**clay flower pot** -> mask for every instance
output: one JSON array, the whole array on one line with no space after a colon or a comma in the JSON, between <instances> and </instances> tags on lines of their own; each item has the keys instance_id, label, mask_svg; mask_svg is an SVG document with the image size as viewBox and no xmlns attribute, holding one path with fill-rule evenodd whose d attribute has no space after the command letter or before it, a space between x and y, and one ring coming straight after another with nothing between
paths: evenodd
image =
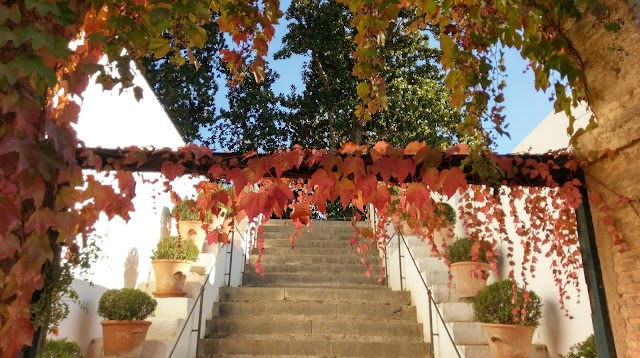
<instances>
[{"instance_id":1,"label":"clay flower pot","mask_svg":"<svg viewBox=\"0 0 640 358\"><path fill-rule=\"evenodd\" d=\"M139 358L141 354L144 343L151 321L142 321L136 320L132 321L112 320L101 321L103 333L104 358L110 357Z\"/></svg>"},{"instance_id":2,"label":"clay flower pot","mask_svg":"<svg viewBox=\"0 0 640 358\"><path fill-rule=\"evenodd\" d=\"M531 350L533 335L536 327L532 326L493 324L482 323L484 333L489 343L492 358L528 358Z\"/></svg>"},{"instance_id":3,"label":"clay flower pot","mask_svg":"<svg viewBox=\"0 0 640 358\"><path fill-rule=\"evenodd\" d=\"M434 233L434 243L437 247L439 255L435 252L431 252L430 255L432 257L443 257L446 252L446 247L442 247L445 243L447 247L453 243L454 239L454 233L451 227L445 227Z\"/></svg>"},{"instance_id":4,"label":"clay flower pot","mask_svg":"<svg viewBox=\"0 0 640 358\"><path fill-rule=\"evenodd\" d=\"M201 251L206 237L206 232L202 228L203 222L199 221L178 221L178 232L180 237L184 240L193 240L199 250Z\"/></svg>"},{"instance_id":5,"label":"clay flower pot","mask_svg":"<svg viewBox=\"0 0 640 358\"><path fill-rule=\"evenodd\" d=\"M186 292L183 291L183 287L193 262L184 260L161 259L159 260L152 260L152 264L154 271L156 283L156 291L152 292L155 297L182 297L186 296Z\"/></svg>"},{"instance_id":6,"label":"clay flower pot","mask_svg":"<svg viewBox=\"0 0 640 358\"><path fill-rule=\"evenodd\" d=\"M490 265L486 263L472 262L458 262L450 265L451 274L456 286L456 290L459 298L472 298L480 291L485 288L488 275L490 269ZM472 277L472 271L475 270L480 277L476 278Z\"/></svg>"}]
</instances>

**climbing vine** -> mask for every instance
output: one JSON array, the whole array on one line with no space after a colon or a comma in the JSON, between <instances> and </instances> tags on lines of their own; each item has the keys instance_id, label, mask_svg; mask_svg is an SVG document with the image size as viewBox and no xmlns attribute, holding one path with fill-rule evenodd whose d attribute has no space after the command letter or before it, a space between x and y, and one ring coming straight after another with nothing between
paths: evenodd
<instances>
[{"instance_id":1,"label":"climbing vine","mask_svg":"<svg viewBox=\"0 0 640 358\"><path fill-rule=\"evenodd\" d=\"M310 221L310 203L324 212L327 200L350 203L360 210L371 203L384 219L392 219L386 212L391 196L387 185L404 187L403 206L413 231L429 233L443 223L434 212L433 192L449 197L459 192L478 204L464 210L481 213L499 227L505 215L495 196L500 192L523 202L524 210L536 224L531 229L521 228L518 239L531 242L525 265L534 264L536 254L546 246L557 259L556 284L561 291L572 282L578 263L574 249L575 221L571 213L581 202L576 188L582 184L573 180L578 162L541 162L535 158L497 157L479 145L468 150L457 146L445 152L414 142L403 148L394 148L383 142L369 149L348 143L336 152L295 148L270 154L214 155L209 148L190 145L175 152L134 148L110 154L82 147L72 126L77 122L83 93L92 79L107 89L125 90L130 87L138 100L145 94L133 84L132 62L148 55L185 63L181 50L197 66L190 49L202 46L207 39L203 25L214 20L232 39L237 48L222 50L222 58L236 75L246 66L258 81L264 77L264 60L277 23L282 14L277 0L218 0L212 1L124 0L87 1L11 0L0 3L0 292L0 356L13 357L47 327L35 326L31 305L47 295L44 282L53 276L52 263L64 245L73 254L87 239L100 215L129 219L136 188L132 171L159 169L166 176L165 189L173 194L171 182L182 174L195 173L232 182L234 191L227 193L206 180L199 184L197 206L202 213L219 211L219 202L231 208L236 220L281 213L287 207L299 231ZM463 131L486 139L481 122L489 122L501 133L504 119L498 107L488 110L491 101L500 104L503 85L491 83L504 70L493 48L497 43L516 48L531 61L538 88L554 87L557 106L570 113L570 104L585 95L581 65L556 25L564 19L578 17L596 5L586 1L586 9L578 10L579 4L522 2L428 1L424 2L376 0L372 2L356 0L345 2L354 14L354 25L357 29L354 74L359 77L358 94L364 101L356 111L363 120L386 107L385 83L378 70L385 65L376 48L385 41L384 31L403 8L416 10L416 21L406 27L407 32L437 26L447 84L453 90L453 104L468 113ZM306 182L298 184L302 195L293 197L289 180L293 173L307 170ZM229 240L213 227L207 238L211 242ZM550 189L517 189L529 179ZM100 181L105 172L114 177L114 185ZM551 70L566 76L551 84ZM359 231L360 238L371 241L372 233ZM503 240L514 240L498 229L496 235ZM264 239L260 228L257 245L262 250ZM610 229L616 242L622 240L618 231ZM496 204L488 212L480 203ZM532 199L517 197L526 190ZM604 220L614 229L613 216ZM258 186L256 191L243 190L249 185ZM603 26L615 29L606 18ZM481 185L469 191L468 184Z\"/></svg>"}]
</instances>

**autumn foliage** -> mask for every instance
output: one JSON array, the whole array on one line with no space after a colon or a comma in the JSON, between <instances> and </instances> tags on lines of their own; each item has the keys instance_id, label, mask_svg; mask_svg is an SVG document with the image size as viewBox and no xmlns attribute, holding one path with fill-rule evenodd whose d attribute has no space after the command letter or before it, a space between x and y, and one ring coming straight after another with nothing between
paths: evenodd
<instances>
[{"instance_id":1,"label":"autumn foliage","mask_svg":"<svg viewBox=\"0 0 640 358\"><path fill-rule=\"evenodd\" d=\"M434 214L433 192L447 197L458 193L467 196L467 205L460 213L474 239L520 240L528 247L525 265L535 264L535 257L544 249L556 259L554 269L560 293L574 280L579 263L575 242L575 218L572 211L580 205L579 180L556 181L553 172L561 169L576 174L577 161L557 163L515 158L500 159L480 146L469 151L469 157L459 158L463 148L455 147L445 152L416 142L397 149L383 142L367 149L348 143L336 152L295 148L266 155L251 153L234 157L214 155L208 148L191 145L176 152L130 148L121 152L122 156L102 156L99 151L83 148L73 128L78 119L82 95L92 78L106 89L125 89L133 86L130 64L145 55L168 56L177 63L184 62L183 50L191 60L191 48L202 46L206 40L205 22L217 21L221 31L228 33L237 46L220 54L232 71L246 65L258 80L264 77L264 59L278 19L283 16L277 0L248 1L244 0L195 1L129 0L119 1L33 0L0 2L0 355L13 358L24 346L31 345L35 330L29 305L36 299L47 299L43 284L58 259L63 245L74 251L90 235L99 216L129 218L135 187L132 172L154 166L166 176L166 190L172 192L171 181L191 172L233 183L232 195L215 191L217 184L206 180L199 184L198 208L202 213L219 210L219 202L231 207L236 219L281 213L284 208L292 207L292 218L299 229L309 222L311 203L322 211L327 200L339 199L360 208L370 204L384 216L391 197L387 185L404 186L403 205L415 232L424 232L426 240L441 221ZM465 33L487 28L485 40L507 37L521 47L524 41L548 41L535 32L541 15L516 19L514 27L475 26L482 19L493 24L523 10L523 4L503 9L493 2L463 4L480 10L468 13L448 2L397 2L383 0L371 2L353 1L347 3L354 14L354 26L358 29L355 73L361 81L357 91L364 101L357 111L362 120L386 106L385 83L378 70L383 65L376 47L387 27L402 8L415 8L419 19L406 30L424 28L428 22L444 30L440 39L447 76L446 84L453 89L454 105L468 107L470 128L478 129L488 96L488 71L479 71L489 60L484 56L491 43L471 43ZM533 219L531 228L522 223L518 238L506 238L504 232L480 230L485 220L501 225L506 211L522 210L497 201L499 192L524 203L524 211ZM543 88L550 84L546 74L558 65L543 66L548 57L532 62ZM293 170L308 170L307 181L297 183L300 195L294 197L288 178ZM515 183L526 179L544 182L549 189L521 189ZM115 186L97 179L104 173L111 174ZM571 72L570 84L578 84L580 73ZM502 123L499 113L493 113L497 129ZM369 246L371 233L359 233ZM141 98L141 89L133 87L134 96ZM159 158L160 163L149 163L150 158ZM100 62L107 55L110 65ZM244 190L248 186L257 186L257 190ZM482 185L469 189L468 183Z\"/></svg>"}]
</instances>

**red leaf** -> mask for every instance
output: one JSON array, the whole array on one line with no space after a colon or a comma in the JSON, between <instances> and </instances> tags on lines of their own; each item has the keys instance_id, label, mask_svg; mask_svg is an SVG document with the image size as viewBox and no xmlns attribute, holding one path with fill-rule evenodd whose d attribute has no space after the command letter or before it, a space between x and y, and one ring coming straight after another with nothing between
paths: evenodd
<instances>
[{"instance_id":1,"label":"red leaf","mask_svg":"<svg viewBox=\"0 0 640 358\"><path fill-rule=\"evenodd\" d=\"M33 213L29 218L25 226L25 230L28 232L35 232L40 235L45 234L49 228L55 225L56 218L55 214L51 209L47 208L40 208Z\"/></svg>"},{"instance_id":2,"label":"red leaf","mask_svg":"<svg viewBox=\"0 0 640 358\"><path fill-rule=\"evenodd\" d=\"M292 191L286 183L281 182L277 182L268 188L268 192L270 199L272 208L274 213L279 217L280 217L285 208L288 203L294 199Z\"/></svg>"},{"instance_id":3,"label":"red leaf","mask_svg":"<svg viewBox=\"0 0 640 358\"><path fill-rule=\"evenodd\" d=\"M118 186L120 193L125 195L131 198L135 193L135 187L136 183L132 173L127 171L116 171L115 177L118 181Z\"/></svg>"},{"instance_id":4,"label":"red leaf","mask_svg":"<svg viewBox=\"0 0 640 358\"><path fill-rule=\"evenodd\" d=\"M411 155L415 155L419 150L425 147L426 147L426 143L424 141L422 142L415 141L410 143L406 146L405 153L406 154Z\"/></svg>"},{"instance_id":5,"label":"red leaf","mask_svg":"<svg viewBox=\"0 0 640 358\"><path fill-rule=\"evenodd\" d=\"M346 178L342 178L337 184L336 189L336 193L340 196L342 205L345 210L349 204L352 200L354 196L355 192L355 188L354 183L350 180Z\"/></svg>"},{"instance_id":6,"label":"red leaf","mask_svg":"<svg viewBox=\"0 0 640 358\"><path fill-rule=\"evenodd\" d=\"M423 184L415 183L411 183L408 187L406 193L406 197L407 203L412 204L419 210L424 206L424 203L431 200L430 195L430 191Z\"/></svg>"},{"instance_id":7,"label":"red leaf","mask_svg":"<svg viewBox=\"0 0 640 358\"><path fill-rule=\"evenodd\" d=\"M162 163L161 167L161 171L165 176L168 180L173 181L175 178L184 174L185 168L182 164L166 161Z\"/></svg>"},{"instance_id":8,"label":"red leaf","mask_svg":"<svg viewBox=\"0 0 640 358\"><path fill-rule=\"evenodd\" d=\"M371 194L376 192L378 186L378 182L376 176L372 174L369 174L364 177L360 178L356 178L356 187L362 190L362 196L366 202L371 202L370 198Z\"/></svg>"},{"instance_id":9,"label":"red leaf","mask_svg":"<svg viewBox=\"0 0 640 358\"><path fill-rule=\"evenodd\" d=\"M370 154L373 160L377 160L387 154L392 147L390 144L384 141L381 141L376 143L372 149L370 150Z\"/></svg>"},{"instance_id":10,"label":"red leaf","mask_svg":"<svg viewBox=\"0 0 640 358\"><path fill-rule=\"evenodd\" d=\"M391 201L391 196L386 186L382 185L377 188L376 192L371 195L368 202L372 203L377 210L382 211L385 206Z\"/></svg>"},{"instance_id":11,"label":"red leaf","mask_svg":"<svg viewBox=\"0 0 640 358\"><path fill-rule=\"evenodd\" d=\"M454 167L449 170L445 169L440 173L440 180L441 186L445 195L451 197L460 189L465 189L467 186L466 176L459 167Z\"/></svg>"},{"instance_id":12,"label":"red leaf","mask_svg":"<svg viewBox=\"0 0 640 358\"><path fill-rule=\"evenodd\" d=\"M238 209L246 212L247 216L250 220L256 218L259 214L263 214L267 217L271 209L268 204L268 196L267 192L246 192L240 200L238 204Z\"/></svg>"},{"instance_id":13,"label":"red leaf","mask_svg":"<svg viewBox=\"0 0 640 358\"><path fill-rule=\"evenodd\" d=\"M422 168L431 167L438 168L442 161L442 153L440 150L426 146L425 146L416 153L414 157L414 161L417 166L422 164Z\"/></svg>"},{"instance_id":14,"label":"red leaf","mask_svg":"<svg viewBox=\"0 0 640 358\"><path fill-rule=\"evenodd\" d=\"M235 167L226 172L226 179L233 182L236 193L240 193L244 189L248 182L253 178L254 174L251 170L247 169L242 169Z\"/></svg>"},{"instance_id":15,"label":"red leaf","mask_svg":"<svg viewBox=\"0 0 640 358\"><path fill-rule=\"evenodd\" d=\"M414 161L410 159L403 159L395 162L392 172L393 172L400 183L404 182L407 176L413 176L415 172L416 168Z\"/></svg>"},{"instance_id":16,"label":"red leaf","mask_svg":"<svg viewBox=\"0 0 640 358\"><path fill-rule=\"evenodd\" d=\"M383 158L374 161L372 168L372 173L377 175L378 174L380 175L383 181L388 183L391 176L391 170L393 165L393 161L389 158Z\"/></svg>"},{"instance_id":17,"label":"red leaf","mask_svg":"<svg viewBox=\"0 0 640 358\"><path fill-rule=\"evenodd\" d=\"M8 196L4 196L0 195L0 203L3 203L0 206L0 239L4 239L2 241L7 237L9 232L15 225L19 223L20 214L20 210L13 200L13 198Z\"/></svg>"},{"instance_id":18,"label":"red leaf","mask_svg":"<svg viewBox=\"0 0 640 358\"><path fill-rule=\"evenodd\" d=\"M304 203L300 203L298 204L293 204L293 210L291 214L291 218L293 222L297 221L304 225L308 224L310 220L311 213L309 205Z\"/></svg>"},{"instance_id":19,"label":"red leaf","mask_svg":"<svg viewBox=\"0 0 640 358\"><path fill-rule=\"evenodd\" d=\"M353 173L356 179L357 178L365 175L365 164L361 157L355 156L348 156L344 161L343 176L348 176Z\"/></svg>"}]
</instances>

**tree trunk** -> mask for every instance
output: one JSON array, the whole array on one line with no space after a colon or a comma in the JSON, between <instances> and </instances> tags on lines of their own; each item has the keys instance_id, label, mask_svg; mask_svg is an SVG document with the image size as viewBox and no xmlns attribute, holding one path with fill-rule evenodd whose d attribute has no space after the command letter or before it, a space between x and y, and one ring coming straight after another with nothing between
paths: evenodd
<instances>
[{"instance_id":1,"label":"tree trunk","mask_svg":"<svg viewBox=\"0 0 640 358\"><path fill-rule=\"evenodd\" d=\"M607 301L618 357L640 357L640 310L636 309L640 301L640 208L640 165L637 164L640 156L640 87L638 83L640 71L640 17L637 0L632 8L630 2L622 0L604 0L611 15L609 21L622 20L622 27L618 35L605 31L603 23L595 23L594 17L588 13L580 23L568 22L563 24L563 28L585 66L585 72L590 105L598 121L598 128L579 139L578 151L582 154L601 153L607 149L616 153L612 156L603 155L585 168L588 186L599 192L612 208L613 215L623 235L625 253L619 253L602 221L605 214L594 207L593 212L597 246L601 261ZM614 204L622 197L631 198L630 204L619 206ZM611 55L606 47L619 47L623 50Z\"/></svg>"}]
</instances>

